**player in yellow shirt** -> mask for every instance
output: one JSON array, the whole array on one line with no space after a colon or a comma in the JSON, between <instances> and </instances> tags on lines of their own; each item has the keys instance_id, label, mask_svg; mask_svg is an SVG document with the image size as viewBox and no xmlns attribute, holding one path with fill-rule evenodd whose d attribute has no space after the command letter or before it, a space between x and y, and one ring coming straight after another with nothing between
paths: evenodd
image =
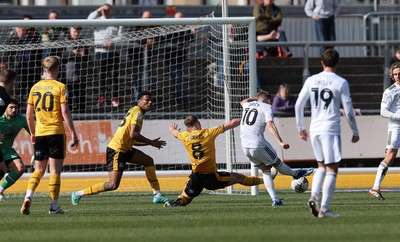
<instances>
[{"instance_id":1,"label":"player in yellow shirt","mask_svg":"<svg viewBox=\"0 0 400 242\"><path fill-rule=\"evenodd\" d=\"M93 195L102 192L116 190L119 186L124 170L126 163L131 163L143 165L145 169L146 176L153 190L154 197L153 199L153 203L164 203L168 199L161 194L158 180L156 175L154 162L152 158L141 151L131 147L135 145L141 146L146 145L150 145L160 149L167 144L166 142L157 138L152 140L145 137L141 134L145 113L150 110L152 104L151 97L151 93L147 91L144 91L138 94L138 104L129 110L117 129L115 134L107 147L106 156L109 175L109 181L100 183L79 191L71 193L71 201L73 205L78 205L81 198L85 195Z\"/></svg>"},{"instance_id":2,"label":"player in yellow shirt","mask_svg":"<svg viewBox=\"0 0 400 242\"><path fill-rule=\"evenodd\" d=\"M246 176L242 174L233 172L222 172L217 170L216 162L215 141L218 135L230 129L237 127L240 123L240 119L236 119L221 125L216 128L202 128L201 124L197 117L193 115L189 115L184 121L187 131L180 132L176 123L172 122L169 127L170 130L174 137L177 138L183 142L191 162L192 168L192 172L186 185L186 187L176 199L165 202L164 207L185 206L190 203L193 199L201 193L203 189L214 190L220 189L238 183L246 186L250 186L262 184L263 182L262 178L250 176Z\"/></svg>"},{"instance_id":3,"label":"player in yellow shirt","mask_svg":"<svg viewBox=\"0 0 400 242\"><path fill-rule=\"evenodd\" d=\"M78 147L79 141L74 126L71 114L68 106L66 85L56 80L60 70L60 58L56 56L48 56L43 61L43 70L45 74L45 78L36 83L31 89L29 95L26 117L31 134L31 141L34 146L35 169L29 178L26 195L21 209L21 213L27 215L30 213L30 207L34 193L49 164L50 176L49 185L51 204L48 214L63 214L67 213L58 206L58 201L60 189L60 178L66 151L66 134L63 123L63 119L71 135L71 147ZM36 124L35 126L34 114L36 117Z\"/></svg>"}]
</instances>

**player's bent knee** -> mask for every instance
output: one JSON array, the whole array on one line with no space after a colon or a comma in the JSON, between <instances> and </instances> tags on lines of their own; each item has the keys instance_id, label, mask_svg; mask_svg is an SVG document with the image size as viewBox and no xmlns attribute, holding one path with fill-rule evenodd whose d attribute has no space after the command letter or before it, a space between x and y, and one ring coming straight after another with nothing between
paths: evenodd
<instances>
[{"instance_id":1,"label":"player's bent knee","mask_svg":"<svg viewBox=\"0 0 400 242\"><path fill-rule=\"evenodd\" d=\"M268 166L264 164L262 164L258 166L259 169L263 171L266 171L271 169L272 167L272 165L268 165Z\"/></svg>"},{"instance_id":2,"label":"player's bent knee","mask_svg":"<svg viewBox=\"0 0 400 242\"><path fill-rule=\"evenodd\" d=\"M26 167L23 163L20 167L17 167L17 171L21 176L25 171Z\"/></svg>"},{"instance_id":3,"label":"player's bent knee","mask_svg":"<svg viewBox=\"0 0 400 242\"><path fill-rule=\"evenodd\" d=\"M142 163L145 167L150 166L154 166L154 162L153 158L149 157L146 159L144 159Z\"/></svg>"},{"instance_id":4,"label":"player's bent knee","mask_svg":"<svg viewBox=\"0 0 400 242\"><path fill-rule=\"evenodd\" d=\"M119 185L119 183L116 183L110 182L105 186L105 190L108 191L110 191L118 189Z\"/></svg>"}]
</instances>

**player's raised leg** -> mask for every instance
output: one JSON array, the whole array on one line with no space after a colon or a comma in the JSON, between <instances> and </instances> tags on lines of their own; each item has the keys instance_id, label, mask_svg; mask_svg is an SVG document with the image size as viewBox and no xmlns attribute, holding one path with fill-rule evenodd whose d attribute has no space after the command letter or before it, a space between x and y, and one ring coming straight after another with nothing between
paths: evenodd
<instances>
[{"instance_id":1,"label":"player's raised leg","mask_svg":"<svg viewBox=\"0 0 400 242\"><path fill-rule=\"evenodd\" d=\"M109 181L96 184L86 188L85 189L74 192L71 193L71 203L74 205L79 205L80 201L80 200L83 196L90 195L94 195L103 192L115 190L118 188L123 174L123 171L110 171L109 174Z\"/></svg>"}]
</instances>

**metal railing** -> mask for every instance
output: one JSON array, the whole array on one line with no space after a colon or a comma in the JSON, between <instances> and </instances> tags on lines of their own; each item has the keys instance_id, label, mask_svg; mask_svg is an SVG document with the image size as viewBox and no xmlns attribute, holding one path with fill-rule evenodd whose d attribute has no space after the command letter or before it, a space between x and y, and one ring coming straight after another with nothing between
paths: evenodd
<instances>
[{"instance_id":1,"label":"metal railing","mask_svg":"<svg viewBox=\"0 0 400 242\"><path fill-rule=\"evenodd\" d=\"M372 12L368 13L363 16L363 41L377 41L381 40L388 41L395 41L400 39L400 24L399 26L400 18L400 11L395 11L391 12ZM380 48L374 48L374 46L369 46L370 48L365 48L365 54L374 56L382 54ZM393 47L391 50L393 51Z\"/></svg>"},{"instance_id":2,"label":"metal railing","mask_svg":"<svg viewBox=\"0 0 400 242\"><path fill-rule=\"evenodd\" d=\"M322 46L353 46L380 47L383 51L378 56L384 57L384 72L382 77L384 81L382 85L383 90L390 86L391 82L388 74L389 72L389 65L392 55L390 51L390 48L397 45L400 45L400 39L396 41L392 40L388 41L361 41L347 42L327 41L323 42L319 41L309 42L259 42L255 43L257 47L264 47L285 46L292 47L294 46L303 48L303 71L302 75L303 77L303 81L310 76L309 65L309 58L310 48L314 47L318 48Z\"/></svg>"}]
</instances>

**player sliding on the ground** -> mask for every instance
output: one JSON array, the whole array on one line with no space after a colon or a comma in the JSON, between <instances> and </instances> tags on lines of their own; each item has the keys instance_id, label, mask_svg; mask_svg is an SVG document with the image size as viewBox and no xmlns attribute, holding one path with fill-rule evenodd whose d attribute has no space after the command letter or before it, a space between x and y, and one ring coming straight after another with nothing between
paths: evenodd
<instances>
[{"instance_id":1,"label":"player sliding on the ground","mask_svg":"<svg viewBox=\"0 0 400 242\"><path fill-rule=\"evenodd\" d=\"M257 177L243 175L243 174L231 172L222 172L217 170L216 159L215 140L219 134L236 127L240 124L240 119L236 119L221 125L215 128L202 128L201 124L197 117L193 115L189 115L184 121L187 131L180 132L176 123L172 122L169 127L170 130L174 137L177 138L183 142L186 149L192 165L192 172L186 185L186 187L178 197L177 199L168 201L163 205L166 207L185 206L201 193L203 189L214 190L220 189L238 183L247 186L259 185L263 183L262 179Z\"/></svg>"}]
</instances>

